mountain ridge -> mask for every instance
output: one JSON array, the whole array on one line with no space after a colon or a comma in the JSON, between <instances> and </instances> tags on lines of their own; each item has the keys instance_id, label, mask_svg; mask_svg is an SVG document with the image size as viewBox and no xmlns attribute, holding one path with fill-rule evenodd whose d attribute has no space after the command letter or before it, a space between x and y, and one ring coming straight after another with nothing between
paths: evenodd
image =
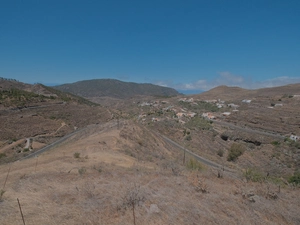
<instances>
[{"instance_id":1,"label":"mountain ridge","mask_svg":"<svg viewBox=\"0 0 300 225\"><path fill-rule=\"evenodd\" d=\"M215 98L222 96L223 101L224 100L232 100L237 99L235 100L246 98L252 98L258 96L267 96L271 97L286 95L299 95L300 93L300 83L294 83L296 84L291 84L280 86L272 87L268 87L256 89L246 89L239 87L234 86L234 87L224 85L218 86L207 91L199 94L193 95L195 96L203 98L208 98L206 97Z\"/></svg>"},{"instance_id":2,"label":"mountain ridge","mask_svg":"<svg viewBox=\"0 0 300 225\"><path fill-rule=\"evenodd\" d=\"M125 82L114 79L95 79L91 80L85 80L72 83L55 86L53 88L57 89L61 91L73 93L73 94L88 98L91 97L103 97L105 96L117 98L128 98L141 95L156 96L163 96L167 97L180 95L180 93L173 88L165 87L160 86L148 83L143 83Z\"/></svg>"}]
</instances>

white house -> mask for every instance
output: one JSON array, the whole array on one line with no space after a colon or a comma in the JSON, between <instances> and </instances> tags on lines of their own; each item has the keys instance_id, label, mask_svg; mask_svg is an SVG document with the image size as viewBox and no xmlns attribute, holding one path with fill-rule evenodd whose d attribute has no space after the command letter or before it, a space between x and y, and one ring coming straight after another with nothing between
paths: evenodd
<instances>
[{"instance_id":1,"label":"white house","mask_svg":"<svg viewBox=\"0 0 300 225\"><path fill-rule=\"evenodd\" d=\"M251 103L252 100L245 99L241 101L244 103L249 103L247 104Z\"/></svg>"},{"instance_id":2,"label":"white house","mask_svg":"<svg viewBox=\"0 0 300 225\"><path fill-rule=\"evenodd\" d=\"M294 141L298 141L300 138L300 137L295 135L292 135L291 134L290 139Z\"/></svg>"},{"instance_id":3,"label":"white house","mask_svg":"<svg viewBox=\"0 0 300 225\"><path fill-rule=\"evenodd\" d=\"M230 112L223 112L222 115L224 116L228 116L232 113Z\"/></svg>"}]
</instances>

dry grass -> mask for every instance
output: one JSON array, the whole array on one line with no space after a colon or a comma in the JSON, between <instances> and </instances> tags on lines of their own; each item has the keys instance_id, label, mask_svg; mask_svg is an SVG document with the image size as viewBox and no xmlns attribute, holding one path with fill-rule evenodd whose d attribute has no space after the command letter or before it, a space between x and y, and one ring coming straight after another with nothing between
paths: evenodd
<instances>
[{"instance_id":1,"label":"dry grass","mask_svg":"<svg viewBox=\"0 0 300 225\"><path fill-rule=\"evenodd\" d=\"M143 194L145 200L139 203L136 209L136 224L265 224L300 224L299 190L288 187L282 188L279 194L277 185L264 183L247 183L239 179L230 177L225 173L223 179L217 178L215 171L208 169L204 171L191 171L180 165L180 155L176 155L169 146L154 136L148 135L147 142L142 145L138 143L142 135L146 134L144 129L133 124L128 124L121 129L102 126L93 126L68 142L39 156L38 161L34 158L13 163L11 169L0 206L0 225L22 224L17 202L18 197L20 201L26 224L113 224L120 225L133 224L132 211L128 209L120 208L124 196L133 185L138 185ZM0 181L4 182L9 165L0 165ZM139 156L139 150L143 153L148 149L149 153L155 160L148 160ZM124 147L130 147L137 157L133 157L124 153ZM270 191L276 193L277 199L269 198ZM75 152L80 152L80 159L72 157ZM81 168L85 168L85 173L79 174ZM123 132L127 133L131 130L130 136L126 136ZM180 173L174 173L175 166ZM208 191L199 191L199 187ZM152 210L155 204L158 210ZM155 140L156 147L150 140Z\"/></svg>"}]
</instances>

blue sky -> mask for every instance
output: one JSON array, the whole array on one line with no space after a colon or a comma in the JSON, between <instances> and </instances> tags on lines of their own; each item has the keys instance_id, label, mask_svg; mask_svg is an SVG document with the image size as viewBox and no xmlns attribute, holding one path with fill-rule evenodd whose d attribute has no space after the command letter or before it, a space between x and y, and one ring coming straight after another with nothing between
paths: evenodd
<instances>
[{"instance_id":1,"label":"blue sky","mask_svg":"<svg viewBox=\"0 0 300 225\"><path fill-rule=\"evenodd\" d=\"M185 92L194 92L203 91L219 85L239 86L246 88L268 87L300 82L300 0L275 0L227 1L201 0L196 1L158 0L145 1L115 0L80 1L74 0L54 0L32 1L0 0L0 77L13 78L26 83L58 84L75 82L80 80L110 78L133 82L157 84L172 87Z\"/></svg>"}]
</instances>

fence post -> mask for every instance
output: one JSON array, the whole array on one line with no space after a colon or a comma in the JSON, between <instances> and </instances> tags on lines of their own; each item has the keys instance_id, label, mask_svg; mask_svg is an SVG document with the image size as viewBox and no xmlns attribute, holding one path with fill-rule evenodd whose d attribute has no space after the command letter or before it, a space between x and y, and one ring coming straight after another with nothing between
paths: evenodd
<instances>
[{"instance_id":1,"label":"fence post","mask_svg":"<svg viewBox=\"0 0 300 225\"><path fill-rule=\"evenodd\" d=\"M25 221L24 218L21 207L18 197L17 199L19 207L19 208L23 222L24 225L25 225Z\"/></svg>"}]
</instances>

